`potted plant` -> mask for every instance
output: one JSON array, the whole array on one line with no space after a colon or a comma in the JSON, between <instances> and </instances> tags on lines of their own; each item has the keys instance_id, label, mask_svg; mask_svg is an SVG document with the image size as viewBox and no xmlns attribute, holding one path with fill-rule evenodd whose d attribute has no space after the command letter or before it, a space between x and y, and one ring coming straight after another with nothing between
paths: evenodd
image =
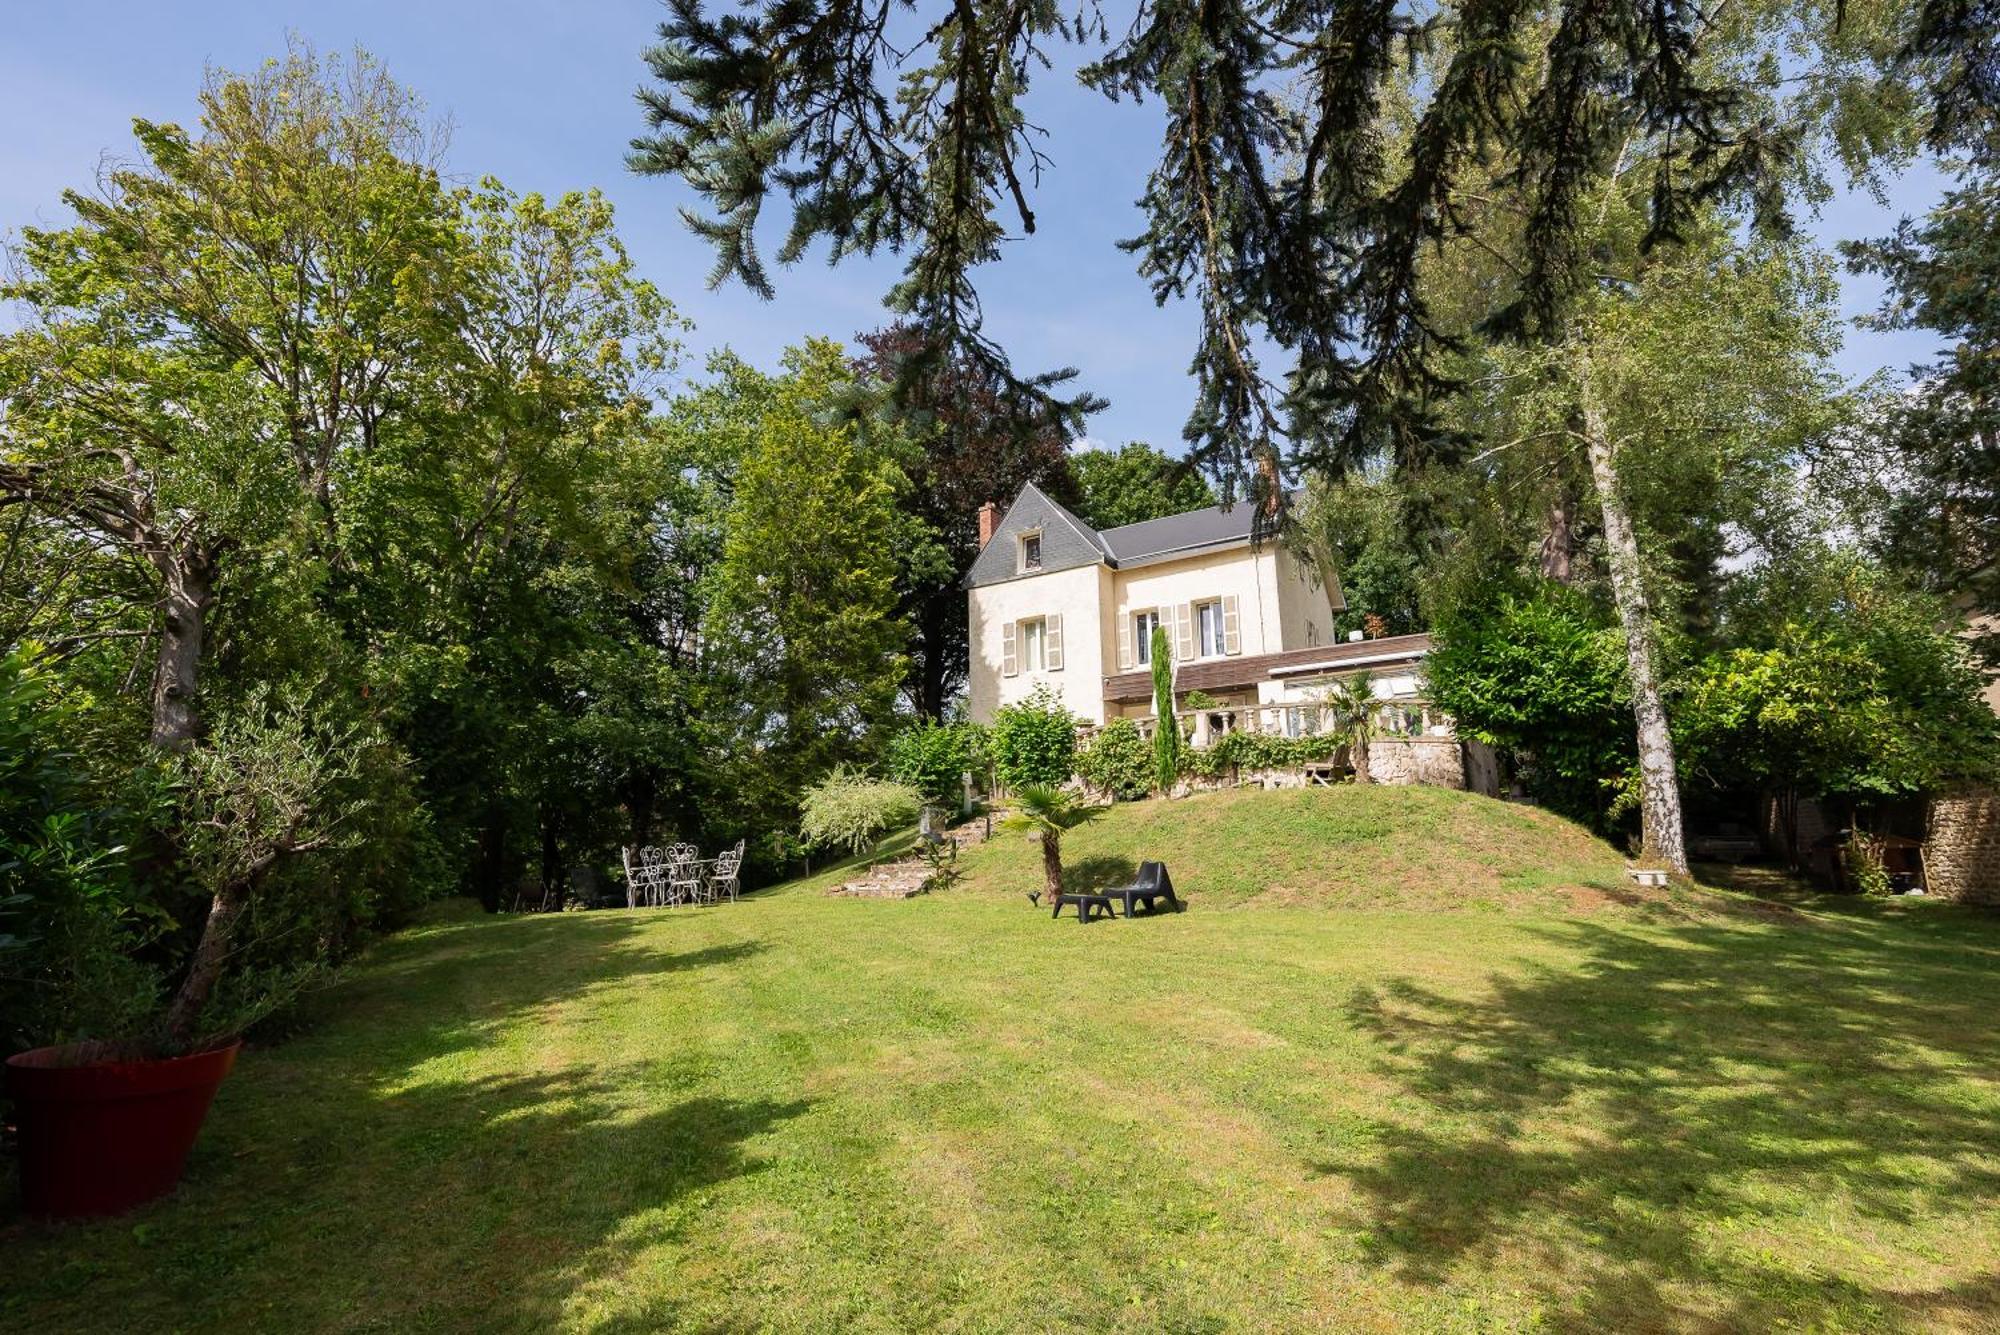
<instances>
[{"instance_id":1,"label":"potted plant","mask_svg":"<svg viewBox=\"0 0 2000 1335\"><path fill-rule=\"evenodd\" d=\"M350 765L349 737L310 727L301 709L256 707L219 723L205 742L146 772L129 786L153 799L89 812L77 765L47 742L53 717L37 709L32 687L8 693L33 674L18 670L0 685L0 733L16 743L0 773L0 857L26 889L10 897L0 936L20 960L21 996L5 998L23 1018L19 1034L56 1039L7 1058L5 1089L17 1125L23 1204L29 1215L58 1218L119 1214L174 1188L219 1087L235 1063L243 1028L296 992L307 971L224 982L239 923L287 858L333 843L345 809L333 796ZM172 918L149 898L145 882L169 879L198 886L210 901L194 948L183 956L172 951ZM129 830L165 826L175 847L143 876L133 868L117 835L120 822ZM19 799L41 782L41 820Z\"/></svg>"}]
</instances>

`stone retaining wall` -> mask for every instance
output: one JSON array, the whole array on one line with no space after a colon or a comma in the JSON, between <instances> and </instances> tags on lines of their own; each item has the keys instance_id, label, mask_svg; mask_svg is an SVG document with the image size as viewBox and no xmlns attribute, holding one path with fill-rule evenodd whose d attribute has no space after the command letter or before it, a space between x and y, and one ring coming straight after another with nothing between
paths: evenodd
<instances>
[{"instance_id":1,"label":"stone retaining wall","mask_svg":"<svg viewBox=\"0 0 2000 1335\"><path fill-rule=\"evenodd\" d=\"M2000 794L1989 788L1968 788L1934 798L1930 804L1927 822L1925 857L1929 891L1939 896L1977 903L2000 904Z\"/></svg>"},{"instance_id":2,"label":"stone retaining wall","mask_svg":"<svg viewBox=\"0 0 2000 1335\"><path fill-rule=\"evenodd\" d=\"M1369 745L1369 773L1375 782L1387 785L1421 784L1461 789L1466 786L1462 749L1457 739L1438 738L1377 739Z\"/></svg>"},{"instance_id":3,"label":"stone retaining wall","mask_svg":"<svg viewBox=\"0 0 2000 1335\"><path fill-rule=\"evenodd\" d=\"M1454 738L1424 738L1416 739L1378 739L1369 744L1369 771L1373 782L1393 786L1420 784L1461 789L1466 788L1466 773L1462 745ZM1233 776L1224 773L1212 779L1186 778L1175 789L1181 794L1235 787L1257 787L1265 789L1287 789L1307 787L1312 781L1305 767L1282 767L1263 769L1244 767Z\"/></svg>"}]
</instances>

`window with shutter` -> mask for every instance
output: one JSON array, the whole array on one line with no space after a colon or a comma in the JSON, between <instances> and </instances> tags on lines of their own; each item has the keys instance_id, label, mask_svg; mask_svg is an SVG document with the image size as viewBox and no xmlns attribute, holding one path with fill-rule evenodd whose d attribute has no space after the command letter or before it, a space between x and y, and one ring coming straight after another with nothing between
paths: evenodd
<instances>
[{"instance_id":1,"label":"window with shutter","mask_svg":"<svg viewBox=\"0 0 2000 1335\"><path fill-rule=\"evenodd\" d=\"M1060 671L1063 665L1063 650L1062 617L1057 614L1046 618L1044 624L1044 650L1045 666L1048 671Z\"/></svg>"},{"instance_id":2,"label":"window with shutter","mask_svg":"<svg viewBox=\"0 0 2000 1335\"><path fill-rule=\"evenodd\" d=\"M1222 617L1222 652L1229 655L1241 654L1239 603L1237 596L1225 596L1221 601Z\"/></svg>"},{"instance_id":3,"label":"window with shutter","mask_svg":"<svg viewBox=\"0 0 2000 1335\"><path fill-rule=\"evenodd\" d=\"M1004 623L1002 639L1003 675L1011 677L1019 673L1017 622Z\"/></svg>"},{"instance_id":4,"label":"window with shutter","mask_svg":"<svg viewBox=\"0 0 2000 1335\"><path fill-rule=\"evenodd\" d=\"M1175 604L1174 613L1175 618L1174 637L1176 657L1182 661L1195 657L1195 639L1190 604Z\"/></svg>"},{"instance_id":5,"label":"window with shutter","mask_svg":"<svg viewBox=\"0 0 2000 1335\"><path fill-rule=\"evenodd\" d=\"M1196 605L1194 611L1196 626L1196 652L1201 658L1220 656L1225 652L1224 622L1221 601L1211 600Z\"/></svg>"},{"instance_id":6,"label":"window with shutter","mask_svg":"<svg viewBox=\"0 0 2000 1335\"><path fill-rule=\"evenodd\" d=\"M1045 669L1046 626L1043 619L1038 618L1019 622L1019 658L1021 670L1029 672L1041 671Z\"/></svg>"},{"instance_id":7,"label":"window with shutter","mask_svg":"<svg viewBox=\"0 0 2000 1335\"><path fill-rule=\"evenodd\" d=\"M1137 666L1149 666L1152 661L1152 639L1160 624L1160 616L1158 610L1147 610L1136 613L1130 618L1129 631L1135 651L1134 659Z\"/></svg>"}]
</instances>

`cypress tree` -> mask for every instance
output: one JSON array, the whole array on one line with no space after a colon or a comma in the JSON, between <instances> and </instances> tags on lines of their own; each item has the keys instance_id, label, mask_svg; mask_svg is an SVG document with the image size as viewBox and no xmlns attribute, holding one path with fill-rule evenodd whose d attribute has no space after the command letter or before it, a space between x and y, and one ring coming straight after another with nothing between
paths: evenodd
<instances>
[{"instance_id":1,"label":"cypress tree","mask_svg":"<svg viewBox=\"0 0 2000 1335\"><path fill-rule=\"evenodd\" d=\"M1152 632L1151 657L1156 723L1154 742L1157 787L1162 796L1170 795L1178 775L1181 750L1181 742L1174 706L1172 652L1168 635L1163 627L1155 626Z\"/></svg>"}]
</instances>

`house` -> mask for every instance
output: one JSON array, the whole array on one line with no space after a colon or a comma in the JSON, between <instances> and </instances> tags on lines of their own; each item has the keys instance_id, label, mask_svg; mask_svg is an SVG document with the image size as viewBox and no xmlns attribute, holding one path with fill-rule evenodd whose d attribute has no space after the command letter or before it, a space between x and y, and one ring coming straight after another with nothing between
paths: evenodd
<instances>
[{"instance_id":1,"label":"house","mask_svg":"<svg viewBox=\"0 0 2000 1335\"><path fill-rule=\"evenodd\" d=\"M980 510L981 551L965 579L969 604L969 714L976 721L990 723L999 709L1046 685L1083 722L1097 726L1118 718L1154 719L1150 651L1154 628L1165 628L1172 646L1177 693L1200 691L1215 701L1194 719L1195 739L1240 728L1298 735L1318 729L1320 696L1331 679L1366 668L1384 705L1381 728L1389 736L1435 739L1456 748L1447 719L1432 716L1421 698L1419 665L1430 643L1427 635L1338 639L1333 618L1346 606L1340 590L1278 541L1252 544L1252 506L1214 507L1099 531L1029 484L1004 511L991 502Z\"/></svg>"}]
</instances>

